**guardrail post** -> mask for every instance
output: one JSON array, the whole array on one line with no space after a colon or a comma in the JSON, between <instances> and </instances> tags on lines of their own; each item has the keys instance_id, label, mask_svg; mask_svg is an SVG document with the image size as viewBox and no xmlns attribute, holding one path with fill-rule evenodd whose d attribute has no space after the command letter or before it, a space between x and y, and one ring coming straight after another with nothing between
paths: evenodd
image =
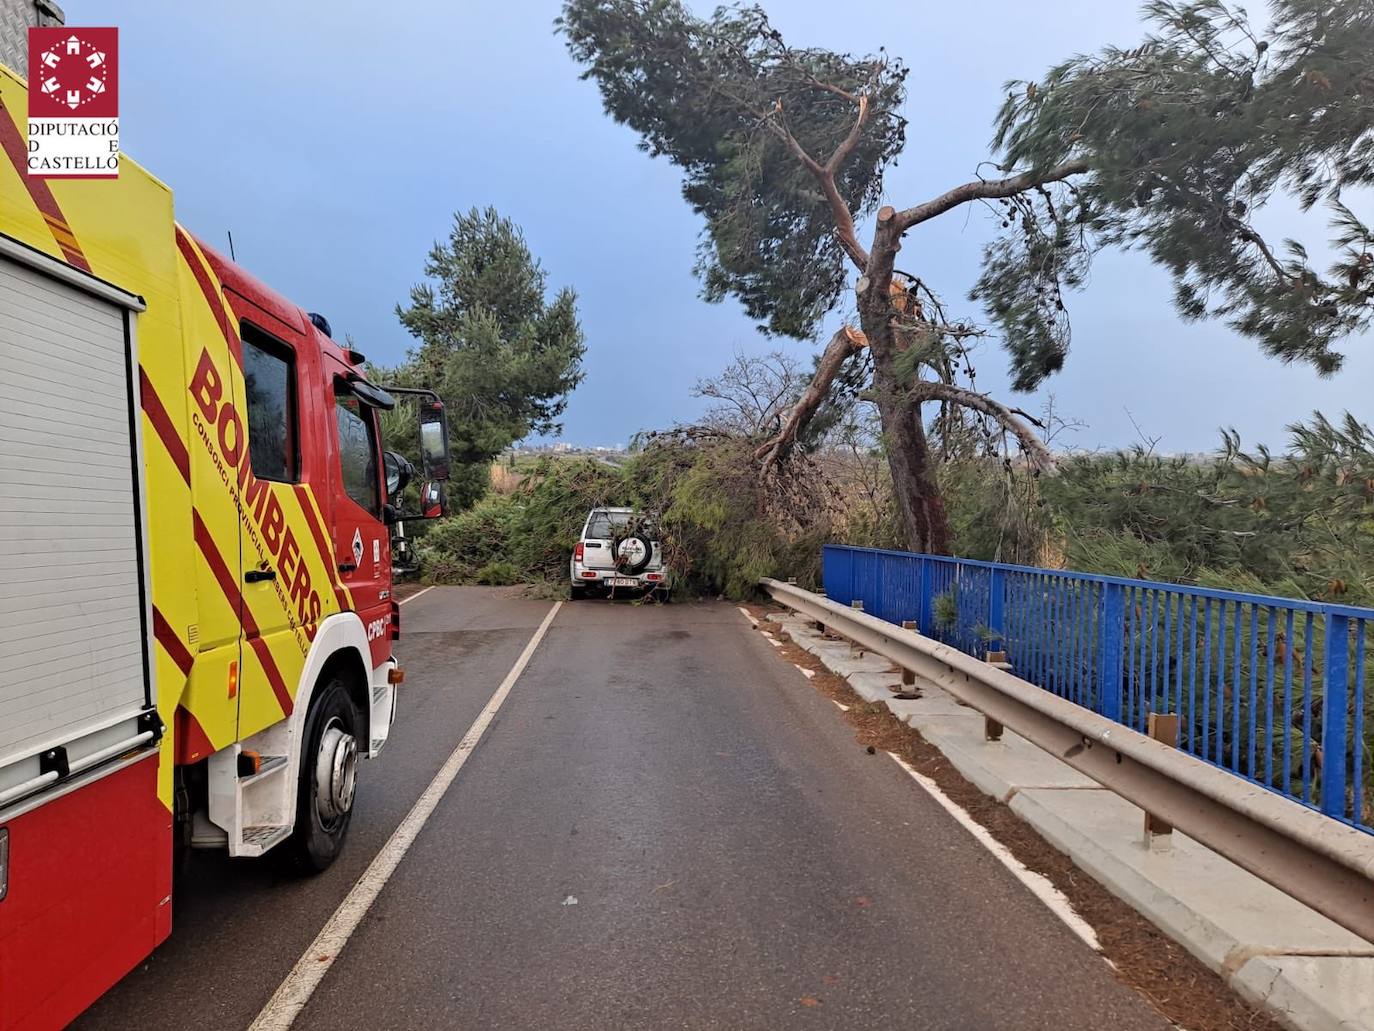
<instances>
[{"instance_id":1,"label":"guardrail post","mask_svg":"<svg viewBox=\"0 0 1374 1031\"><path fill-rule=\"evenodd\" d=\"M1124 589L1120 584L1104 584L1099 597L1098 612L1098 628L1097 709L1101 715L1118 722L1122 721L1125 602Z\"/></svg>"},{"instance_id":2,"label":"guardrail post","mask_svg":"<svg viewBox=\"0 0 1374 1031\"><path fill-rule=\"evenodd\" d=\"M987 643L989 650L1001 652L1004 645L1005 619L1005 572L998 568L992 568L989 573L987 625L989 636Z\"/></svg>"},{"instance_id":3,"label":"guardrail post","mask_svg":"<svg viewBox=\"0 0 1374 1031\"><path fill-rule=\"evenodd\" d=\"M984 720L985 741L992 742L1001 741L1004 728L1001 723L985 715ZM986 662L1001 669L1010 670L1011 666L1007 661L1006 653L1001 651L988 651L985 658Z\"/></svg>"},{"instance_id":4,"label":"guardrail post","mask_svg":"<svg viewBox=\"0 0 1374 1031\"><path fill-rule=\"evenodd\" d=\"M902 684L906 686L914 685L915 681L915 675L914 671L904 668L902 671ZM918 625L916 621L912 620L902 620L902 629L914 631L918 631Z\"/></svg>"},{"instance_id":5,"label":"guardrail post","mask_svg":"<svg viewBox=\"0 0 1374 1031\"><path fill-rule=\"evenodd\" d=\"M1326 815L1340 819L1345 819L1347 781L1346 758L1348 749L1347 734L1347 717L1350 709L1348 656L1349 646L1348 617L1329 613L1325 616L1325 636L1324 640L1321 763L1321 809Z\"/></svg>"},{"instance_id":6,"label":"guardrail post","mask_svg":"<svg viewBox=\"0 0 1374 1031\"><path fill-rule=\"evenodd\" d=\"M1151 851L1169 851L1172 846L1172 825L1146 810L1144 817L1144 845ZM1149 712L1147 727L1149 737L1175 748L1178 742L1179 718L1177 714Z\"/></svg>"}]
</instances>

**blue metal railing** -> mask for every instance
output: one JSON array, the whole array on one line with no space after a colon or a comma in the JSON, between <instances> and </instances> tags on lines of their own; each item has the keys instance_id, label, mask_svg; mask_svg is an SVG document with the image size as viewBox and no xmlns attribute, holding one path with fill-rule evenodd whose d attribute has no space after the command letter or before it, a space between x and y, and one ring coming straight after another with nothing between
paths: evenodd
<instances>
[{"instance_id":1,"label":"blue metal railing","mask_svg":"<svg viewBox=\"0 0 1374 1031\"><path fill-rule=\"evenodd\" d=\"M1162 583L882 550L829 545L822 555L826 596L845 605L862 600L865 612L895 623L913 619L922 633L981 658L989 650L1005 651L1016 675L1053 693L1144 733L1150 712L1178 714L1180 749L1372 834L1374 828L1374 694L1366 692L1374 649L1374 610Z\"/></svg>"}]
</instances>

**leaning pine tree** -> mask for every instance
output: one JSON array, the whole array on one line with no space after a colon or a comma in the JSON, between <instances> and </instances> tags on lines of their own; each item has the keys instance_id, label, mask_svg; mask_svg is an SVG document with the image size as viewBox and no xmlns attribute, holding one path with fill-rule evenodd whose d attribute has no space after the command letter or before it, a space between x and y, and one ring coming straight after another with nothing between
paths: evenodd
<instances>
[{"instance_id":1,"label":"leaning pine tree","mask_svg":"<svg viewBox=\"0 0 1374 1031\"><path fill-rule=\"evenodd\" d=\"M1034 468L1052 461L1024 413L956 381L970 327L945 320L943 307L919 275L895 268L904 237L923 223L976 201L991 206L1002 224L973 293L1004 340L1016 389L1031 390L1063 365L1071 336L1063 295L1083 284L1092 255L1104 246L1139 247L1172 275L1176 308L1186 318L1220 317L1275 357L1332 372L1340 366L1339 341L1367 327L1374 307L1374 237L1342 195L1374 181L1374 9L1369 0L1274 0L1268 32L1261 38L1241 13L1215 0L1153 0L1144 10L1155 31L1139 46L1066 61L1038 82L1012 82L994 136L1000 179L977 178L907 207L878 206L886 170L905 149L905 66L897 59L789 47L759 6L720 8L709 18L696 17L678 0L566 0L560 26L614 118L638 131L645 149L683 169L685 198L706 220L698 267L709 300L735 296L768 333L810 338L852 287L860 326L840 329L820 356L812 382L756 457L764 473L784 460L841 373L867 351L896 500L909 547L945 553L951 542L922 408L931 402L976 413L1019 442ZM1296 241L1274 246L1255 225L1255 213L1281 195L1327 213L1334 264L1322 275ZM867 245L857 228L872 218Z\"/></svg>"}]
</instances>

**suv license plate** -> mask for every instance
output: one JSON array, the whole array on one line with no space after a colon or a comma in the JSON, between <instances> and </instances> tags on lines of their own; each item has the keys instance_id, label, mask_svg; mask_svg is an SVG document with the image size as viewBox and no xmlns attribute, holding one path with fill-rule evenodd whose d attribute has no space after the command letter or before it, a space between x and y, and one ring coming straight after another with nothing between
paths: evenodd
<instances>
[{"instance_id":1,"label":"suv license plate","mask_svg":"<svg viewBox=\"0 0 1374 1031\"><path fill-rule=\"evenodd\" d=\"M616 577L611 580L612 587L636 587L640 586L639 579L631 578Z\"/></svg>"}]
</instances>

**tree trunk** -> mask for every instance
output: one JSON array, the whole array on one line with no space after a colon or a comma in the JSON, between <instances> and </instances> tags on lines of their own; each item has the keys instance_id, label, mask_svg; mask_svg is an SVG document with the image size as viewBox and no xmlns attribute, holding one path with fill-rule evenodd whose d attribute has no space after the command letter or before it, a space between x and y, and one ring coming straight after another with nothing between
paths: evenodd
<instances>
[{"instance_id":1,"label":"tree trunk","mask_svg":"<svg viewBox=\"0 0 1374 1031\"><path fill-rule=\"evenodd\" d=\"M874 348L874 391L881 420L893 491L908 549L917 552L942 555L950 552L950 536L946 512L936 474L936 463L930 449L923 421L921 403L910 400L892 372L893 353L889 350Z\"/></svg>"},{"instance_id":2,"label":"tree trunk","mask_svg":"<svg viewBox=\"0 0 1374 1031\"><path fill-rule=\"evenodd\" d=\"M890 206L878 212L878 222L868 265L857 286L860 320L874 360L874 396L879 410L894 494L909 550L933 554L948 554L951 546L947 516L922 418L920 402L912 400L894 372L895 355L906 346L894 322L898 312L894 305L892 280L896 253L900 248L901 229ZM913 303L902 290L903 305Z\"/></svg>"}]
</instances>

